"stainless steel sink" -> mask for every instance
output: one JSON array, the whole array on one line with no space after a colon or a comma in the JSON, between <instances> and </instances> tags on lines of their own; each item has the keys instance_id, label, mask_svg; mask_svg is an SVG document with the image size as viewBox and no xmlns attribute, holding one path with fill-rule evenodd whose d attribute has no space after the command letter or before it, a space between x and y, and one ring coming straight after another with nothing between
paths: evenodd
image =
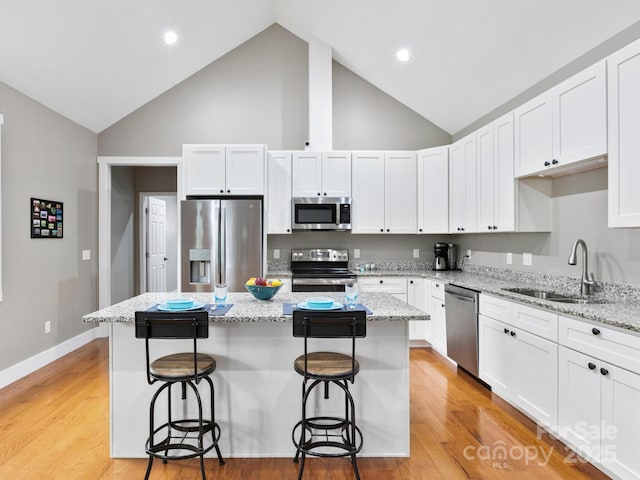
<instances>
[{"instance_id":1,"label":"stainless steel sink","mask_svg":"<svg viewBox=\"0 0 640 480\"><path fill-rule=\"evenodd\" d=\"M550 301L562 303L580 304L597 303L606 303L606 300L599 298L590 298L560 294L555 292L538 289L520 288L503 288L502 290Z\"/></svg>"}]
</instances>

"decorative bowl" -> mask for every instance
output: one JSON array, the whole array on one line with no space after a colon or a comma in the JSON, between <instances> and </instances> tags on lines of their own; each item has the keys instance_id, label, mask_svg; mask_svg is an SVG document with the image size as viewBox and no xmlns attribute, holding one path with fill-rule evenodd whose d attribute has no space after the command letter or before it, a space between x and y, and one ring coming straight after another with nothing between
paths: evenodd
<instances>
[{"instance_id":1,"label":"decorative bowl","mask_svg":"<svg viewBox=\"0 0 640 480\"><path fill-rule=\"evenodd\" d=\"M322 297L315 297L311 298L306 298L306 302L309 308L329 308L333 306L334 302L334 298Z\"/></svg>"},{"instance_id":2,"label":"decorative bowl","mask_svg":"<svg viewBox=\"0 0 640 480\"><path fill-rule=\"evenodd\" d=\"M282 285L276 286L265 286L245 285L245 287L249 293L251 293L256 299L263 300L268 300L275 296L280 289Z\"/></svg>"},{"instance_id":3,"label":"decorative bowl","mask_svg":"<svg viewBox=\"0 0 640 480\"><path fill-rule=\"evenodd\" d=\"M166 304L168 308L173 309L182 309L191 308L194 303L193 299L189 298L175 298L167 300Z\"/></svg>"}]
</instances>

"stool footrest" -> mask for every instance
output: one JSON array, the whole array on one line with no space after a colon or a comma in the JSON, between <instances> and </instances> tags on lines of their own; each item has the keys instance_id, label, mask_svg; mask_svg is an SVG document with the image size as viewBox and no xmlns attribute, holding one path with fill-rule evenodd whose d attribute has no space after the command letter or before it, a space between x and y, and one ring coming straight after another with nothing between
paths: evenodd
<instances>
[{"instance_id":1,"label":"stool footrest","mask_svg":"<svg viewBox=\"0 0 640 480\"><path fill-rule=\"evenodd\" d=\"M306 433L302 432L302 421L298 422L294 427L292 433L292 440L298 452L318 457L343 457L357 454L362 449L363 438L360 429L350 421L345 419L334 417L314 417L306 420L305 424L305 428ZM356 438L350 438L352 432L354 432ZM329 449L337 449L341 451L332 451ZM335 431L335 433L329 433Z\"/></svg>"},{"instance_id":2,"label":"stool footrest","mask_svg":"<svg viewBox=\"0 0 640 480\"><path fill-rule=\"evenodd\" d=\"M151 444L151 438L148 439L146 445L146 453L151 456L165 460L175 460L199 457L204 454L217 447L220 436L220 428L218 424L208 420L203 420L202 438L200 442L200 429L197 425L198 419L183 419L178 421L174 421L161 425L153 431L153 436L166 429L166 436L161 440Z\"/></svg>"}]
</instances>

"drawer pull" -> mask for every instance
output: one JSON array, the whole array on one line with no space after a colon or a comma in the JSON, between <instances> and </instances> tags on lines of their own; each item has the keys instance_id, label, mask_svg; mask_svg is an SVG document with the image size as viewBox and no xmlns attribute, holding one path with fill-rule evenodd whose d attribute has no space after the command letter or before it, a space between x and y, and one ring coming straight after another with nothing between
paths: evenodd
<instances>
[{"instance_id":1,"label":"drawer pull","mask_svg":"<svg viewBox=\"0 0 640 480\"><path fill-rule=\"evenodd\" d=\"M594 363L590 362L588 363L588 367L590 370L594 370L596 367L596 365Z\"/></svg>"},{"instance_id":2,"label":"drawer pull","mask_svg":"<svg viewBox=\"0 0 640 480\"><path fill-rule=\"evenodd\" d=\"M601 368L600 371L600 373L604 376L608 375L609 371L607 369L603 368Z\"/></svg>"},{"instance_id":3,"label":"drawer pull","mask_svg":"<svg viewBox=\"0 0 640 480\"><path fill-rule=\"evenodd\" d=\"M594 327L593 329L592 327L592 334L594 335L598 335L600 334L600 330Z\"/></svg>"},{"instance_id":4,"label":"drawer pull","mask_svg":"<svg viewBox=\"0 0 640 480\"><path fill-rule=\"evenodd\" d=\"M516 332L515 331L511 331L510 334L513 338L514 337L516 336Z\"/></svg>"},{"instance_id":5,"label":"drawer pull","mask_svg":"<svg viewBox=\"0 0 640 480\"><path fill-rule=\"evenodd\" d=\"M382 284L383 284L383 280L380 280L379 283Z\"/></svg>"},{"instance_id":6,"label":"drawer pull","mask_svg":"<svg viewBox=\"0 0 640 480\"><path fill-rule=\"evenodd\" d=\"M509 333L509 329L505 328L504 329L504 333L507 334Z\"/></svg>"}]
</instances>

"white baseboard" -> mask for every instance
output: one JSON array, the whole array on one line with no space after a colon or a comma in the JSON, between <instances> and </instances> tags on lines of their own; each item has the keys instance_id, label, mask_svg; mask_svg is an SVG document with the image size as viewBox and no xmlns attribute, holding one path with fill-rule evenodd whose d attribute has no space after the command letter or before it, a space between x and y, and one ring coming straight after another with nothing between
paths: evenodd
<instances>
[{"instance_id":1,"label":"white baseboard","mask_svg":"<svg viewBox=\"0 0 640 480\"><path fill-rule=\"evenodd\" d=\"M103 331L103 326L91 329L79 335L50 348L0 372L0 389L26 376L97 338L106 336Z\"/></svg>"}]
</instances>

